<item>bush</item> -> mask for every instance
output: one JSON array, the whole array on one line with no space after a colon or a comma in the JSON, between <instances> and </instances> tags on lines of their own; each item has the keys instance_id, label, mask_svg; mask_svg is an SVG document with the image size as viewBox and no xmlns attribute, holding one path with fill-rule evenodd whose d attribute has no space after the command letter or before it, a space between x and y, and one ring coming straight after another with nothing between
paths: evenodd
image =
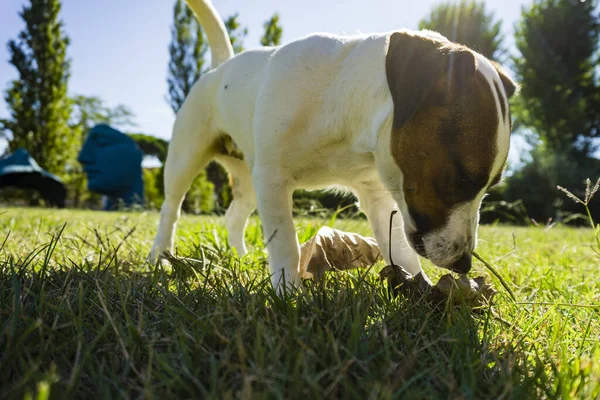
<instances>
[{"instance_id":1,"label":"bush","mask_svg":"<svg viewBox=\"0 0 600 400\"><path fill-rule=\"evenodd\" d=\"M205 170L203 170L194 180L190 188L187 193L182 206L182 210L187 213L196 214L209 214L214 212L215 208L215 201L214 186L207 178ZM164 167L157 168L143 168L144 189L146 204L149 209L159 210L164 200Z\"/></svg>"},{"instance_id":2,"label":"bush","mask_svg":"<svg viewBox=\"0 0 600 400\"><path fill-rule=\"evenodd\" d=\"M504 214L512 212L515 219L509 222L524 222L522 216L526 215L537 222L544 223L550 219L556 221L571 222L575 221L574 216L579 215L581 210L577 205L567 199L557 190L557 186L580 188L588 177L593 180L600 176L600 160L582 156L574 156L546 151L541 145L532 152L532 160L521 169L508 178L502 187L492 192L486 200L482 210L491 209L482 214L482 222L489 222L492 218L507 222L508 218ZM589 205L593 216L597 218L600 214L600 198L594 198ZM577 196L584 197L583 189L573 191Z\"/></svg>"},{"instance_id":3,"label":"bush","mask_svg":"<svg viewBox=\"0 0 600 400\"><path fill-rule=\"evenodd\" d=\"M215 193L214 186L207 178L206 170L202 170L198 176L194 180L186 195L182 208L185 212L195 214L209 214L213 212L215 208Z\"/></svg>"},{"instance_id":4,"label":"bush","mask_svg":"<svg viewBox=\"0 0 600 400\"><path fill-rule=\"evenodd\" d=\"M37 191L33 189L26 189L10 186L0 188L0 205L4 207L9 207L18 206L22 207L33 206L45 206L45 203Z\"/></svg>"},{"instance_id":5,"label":"bush","mask_svg":"<svg viewBox=\"0 0 600 400\"><path fill-rule=\"evenodd\" d=\"M150 209L156 210L160 208L164 200L164 195L162 186L163 182L162 175L163 171L162 167L158 168L144 168L143 171L144 191L146 206Z\"/></svg>"},{"instance_id":6,"label":"bush","mask_svg":"<svg viewBox=\"0 0 600 400\"><path fill-rule=\"evenodd\" d=\"M333 190L319 190L315 191L295 190L293 198L294 215L298 216L305 215L326 217L330 215L339 209L350 205L358 201L352 193ZM357 214L357 208L351 207L340 213L340 217Z\"/></svg>"}]
</instances>

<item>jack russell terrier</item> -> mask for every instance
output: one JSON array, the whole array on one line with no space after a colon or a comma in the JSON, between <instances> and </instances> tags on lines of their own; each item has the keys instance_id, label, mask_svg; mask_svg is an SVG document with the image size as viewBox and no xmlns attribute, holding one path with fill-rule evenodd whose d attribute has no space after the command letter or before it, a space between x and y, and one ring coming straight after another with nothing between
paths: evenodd
<instances>
[{"instance_id":1,"label":"jack russell terrier","mask_svg":"<svg viewBox=\"0 0 600 400\"><path fill-rule=\"evenodd\" d=\"M230 244L243 256L247 252L243 237L248 218L257 206L267 243L272 284L280 292L284 285L296 286L300 283L299 244L292 217L292 193L296 188L317 189L340 185L356 194L388 265L390 249L394 261L414 275L422 271L418 255L428 258L434 265L464 274L471 269L471 253L475 247L480 205L486 191L500 180L509 150L511 123L508 101L518 87L499 66L465 46L457 45L434 31L401 31L357 36L314 34L281 46L249 50L235 56L224 24L209 0L187 0L208 37L213 68L196 82L176 117L164 172L165 200L161 209L159 228L149 260L154 261L173 248L175 227L183 198L195 176L213 159L225 166L231 177L233 200L225 215ZM388 238L390 213L397 208L400 212L393 225L391 244Z\"/></svg>"}]
</instances>

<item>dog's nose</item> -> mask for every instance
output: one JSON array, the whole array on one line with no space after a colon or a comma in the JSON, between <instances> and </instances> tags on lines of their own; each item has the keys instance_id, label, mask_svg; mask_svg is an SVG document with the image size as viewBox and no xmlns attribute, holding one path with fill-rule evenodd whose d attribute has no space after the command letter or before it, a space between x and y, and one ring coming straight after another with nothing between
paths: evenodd
<instances>
[{"instance_id":1,"label":"dog's nose","mask_svg":"<svg viewBox=\"0 0 600 400\"><path fill-rule=\"evenodd\" d=\"M464 274L468 273L472 267L472 257L470 253L464 253L460 258L451 265L449 269L450 269L455 272L459 273Z\"/></svg>"}]
</instances>

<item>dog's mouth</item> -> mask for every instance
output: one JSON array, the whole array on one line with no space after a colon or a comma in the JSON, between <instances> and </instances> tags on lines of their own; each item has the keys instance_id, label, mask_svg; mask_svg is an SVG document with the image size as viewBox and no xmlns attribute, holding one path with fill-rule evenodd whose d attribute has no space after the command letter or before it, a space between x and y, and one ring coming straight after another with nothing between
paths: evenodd
<instances>
[{"instance_id":1,"label":"dog's mouth","mask_svg":"<svg viewBox=\"0 0 600 400\"><path fill-rule=\"evenodd\" d=\"M461 274L467 274L471 270L472 266L472 256L470 252L466 252L460 256L454 261L447 266L445 268L451 271Z\"/></svg>"},{"instance_id":2,"label":"dog's mouth","mask_svg":"<svg viewBox=\"0 0 600 400\"><path fill-rule=\"evenodd\" d=\"M438 267L462 274L466 274L471 270L472 264L472 256L470 252L466 251L464 252L449 258L452 261L447 261L448 258L443 261L439 260L432 260L428 255L424 241L424 236L416 232L414 232L409 234L409 241L412 247L418 255L429 260Z\"/></svg>"}]
</instances>

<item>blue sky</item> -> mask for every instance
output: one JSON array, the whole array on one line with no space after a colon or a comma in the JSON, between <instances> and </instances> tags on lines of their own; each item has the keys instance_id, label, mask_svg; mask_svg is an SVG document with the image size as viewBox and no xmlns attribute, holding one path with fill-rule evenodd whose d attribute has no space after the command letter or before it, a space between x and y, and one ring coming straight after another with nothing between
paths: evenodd
<instances>
[{"instance_id":1,"label":"blue sky","mask_svg":"<svg viewBox=\"0 0 600 400\"><path fill-rule=\"evenodd\" d=\"M169 139L174 115L164 99L167 91L166 79L173 0L63 0L62 18L71 41L68 54L72 60L72 75L69 85L69 93L99 96L112 106L121 103L133 108L138 126L136 130ZM283 29L283 44L316 31L335 33L380 32L403 28L416 28L420 19L428 14L431 7L440 1L434 0L361 0L314 0L292 1L260 0L247 1L212 0L222 17L238 12L240 21L250 29L245 43L246 49L258 46L264 23L274 12L279 12ZM8 62L6 43L17 35L24 25L18 14L25 0L0 0L0 90L4 91L10 81L16 77L16 71ZM529 5L532 1L516 0L487 0L485 6L503 21L503 29L511 46L514 23L520 18L521 7ZM0 102L0 116L8 115L2 98Z\"/></svg>"}]
</instances>

